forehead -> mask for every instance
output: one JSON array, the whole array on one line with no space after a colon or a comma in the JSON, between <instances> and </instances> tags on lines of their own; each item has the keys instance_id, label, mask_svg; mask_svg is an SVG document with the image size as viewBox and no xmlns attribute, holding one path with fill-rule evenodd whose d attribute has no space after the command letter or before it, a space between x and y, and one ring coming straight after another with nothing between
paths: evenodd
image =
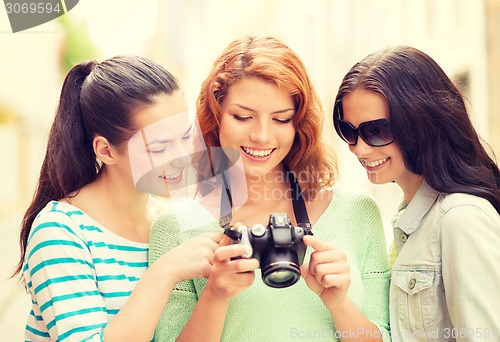
<instances>
[{"instance_id":1,"label":"forehead","mask_svg":"<svg viewBox=\"0 0 500 342\"><path fill-rule=\"evenodd\" d=\"M223 106L236 105L241 105L248 106L256 110L260 107L268 107L265 109L276 110L282 110L288 108L294 109L292 96L287 89L283 89L274 83L267 81L257 77L246 77L230 86L222 104Z\"/></svg>"},{"instance_id":2,"label":"forehead","mask_svg":"<svg viewBox=\"0 0 500 342\"><path fill-rule=\"evenodd\" d=\"M188 107L184 95L179 89L170 94L161 93L153 98L153 102L144 106L139 107L133 114L133 120L135 125L139 130L153 123L172 116L188 111Z\"/></svg>"},{"instance_id":3,"label":"forehead","mask_svg":"<svg viewBox=\"0 0 500 342\"><path fill-rule=\"evenodd\" d=\"M358 88L346 95L342 100L342 108L344 120L354 123L385 118L385 119L389 119L389 108L387 102L384 97L377 93L360 88Z\"/></svg>"}]
</instances>

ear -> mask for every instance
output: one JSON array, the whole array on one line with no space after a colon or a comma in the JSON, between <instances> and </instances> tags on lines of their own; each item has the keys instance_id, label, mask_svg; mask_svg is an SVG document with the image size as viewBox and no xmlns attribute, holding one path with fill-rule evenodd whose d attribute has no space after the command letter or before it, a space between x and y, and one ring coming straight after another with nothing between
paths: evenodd
<instances>
[{"instance_id":1,"label":"ear","mask_svg":"<svg viewBox=\"0 0 500 342\"><path fill-rule=\"evenodd\" d=\"M93 148L97 158L105 164L114 165L116 162L115 158L117 154L117 149L111 145L107 139L101 136L96 136L93 140Z\"/></svg>"}]
</instances>

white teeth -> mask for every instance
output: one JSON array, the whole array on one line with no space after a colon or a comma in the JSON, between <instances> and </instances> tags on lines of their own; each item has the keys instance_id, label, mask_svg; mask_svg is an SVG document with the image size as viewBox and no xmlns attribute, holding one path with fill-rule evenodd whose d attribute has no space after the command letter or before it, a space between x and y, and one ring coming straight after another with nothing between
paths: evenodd
<instances>
[{"instance_id":1,"label":"white teeth","mask_svg":"<svg viewBox=\"0 0 500 342\"><path fill-rule=\"evenodd\" d=\"M255 150L251 148L245 147L243 147L243 149L246 153L255 157L265 157L271 154L273 150L274 149L260 150Z\"/></svg>"},{"instance_id":2,"label":"white teeth","mask_svg":"<svg viewBox=\"0 0 500 342\"><path fill-rule=\"evenodd\" d=\"M386 162L389 158L382 158L384 159L380 159L375 161L368 162L368 161L364 163L369 167L375 167L382 164Z\"/></svg>"},{"instance_id":3,"label":"white teeth","mask_svg":"<svg viewBox=\"0 0 500 342\"><path fill-rule=\"evenodd\" d=\"M173 174L166 176L160 176L160 178L166 179L168 180L175 179L181 175L181 172L175 174Z\"/></svg>"}]
</instances>

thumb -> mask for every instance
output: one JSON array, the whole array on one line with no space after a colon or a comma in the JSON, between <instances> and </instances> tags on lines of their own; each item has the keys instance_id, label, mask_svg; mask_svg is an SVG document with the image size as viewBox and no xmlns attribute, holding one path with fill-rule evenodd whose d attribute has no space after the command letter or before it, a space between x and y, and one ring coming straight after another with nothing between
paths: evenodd
<instances>
[{"instance_id":1,"label":"thumb","mask_svg":"<svg viewBox=\"0 0 500 342\"><path fill-rule=\"evenodd\" d=\"M232 241L228 236L224 235L224 236L219 243L220 246L224 246L231 245Z\"/></svg>"},{"instance_id":2,"label":"thumb","mask_svg":"<svg viewBox=\"0 0 500 342\"><path fill-rule=\"evenodd\" d=\"M204 235L212 240L217 243L221 243L220 242L224 237L225 235L222 233L210 232L209 232L202 234Z\"/></svg>"},{"instance_id":3,"label":"thumb","mask_svg":"<svg viewBox=\"0 0 500 342\"><path fill-rule=\"evenodd\" d=\"M301 276L305 279L306 279L310 272L309 271L309 263L304 263L300 266L300 270Z\"/></svg>"}]
</instances>

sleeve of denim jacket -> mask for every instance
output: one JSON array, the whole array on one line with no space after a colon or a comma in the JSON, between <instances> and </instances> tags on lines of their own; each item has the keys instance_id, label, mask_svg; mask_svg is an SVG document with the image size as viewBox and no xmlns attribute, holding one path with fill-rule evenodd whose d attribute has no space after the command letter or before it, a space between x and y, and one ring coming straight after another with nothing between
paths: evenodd
<instances>
[{"instance_id":1,"label":"sleeve of denim jacket","mask_svg":"<svg viewBox=\"0 0 500 342\"><path fill-rule=\"evenodd\" d=\"M491 333L500 336L500 316L498 312L500 305L500 297L498 293L500 286L500 273L497 268L500 260L500 216L485 200L483 205L465 205L457 206L444 213L441 224L442 254L442 273L447 306L450 314L450 318L457 334L457 341L465 341L492 340Z\"/></svg>"}]
</instances>

